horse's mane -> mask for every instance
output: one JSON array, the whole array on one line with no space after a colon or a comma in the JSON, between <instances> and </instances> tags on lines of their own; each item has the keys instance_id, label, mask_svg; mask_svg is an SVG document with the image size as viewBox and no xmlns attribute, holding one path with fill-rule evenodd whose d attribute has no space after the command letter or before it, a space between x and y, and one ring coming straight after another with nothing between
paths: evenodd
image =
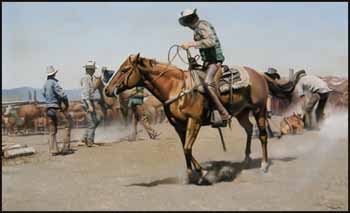
<instances>
[{"instance_id":1,"label":"horse's mane","mask_svg":"<svg viewBox=\"0 0 350 213\"><path fill-rule=\"evenodd\" d=\"M143 65L150 68L158 68L158 67L167 69L171 70L175 70L184 72L185 71L179 68L174 65L169 64L162 62L160 62L155 59L150 59L142 57L142 59L140 56L140 60L142 66Z\"/></svg>"},{"instance_id":2,"label":"horse's mane","mask_svg":"<svg viewBox=\"0 0 350 213\"><path fill-rule=\"evenodd\" d=\"M162 71L171 72L177 76L175 77L182 79L185 71L173 65L165 63L160 62L154 59L151 59L140 57L139 61L139 65L141 65L145 70L152 71Z\"/></svg>"}]
</instances>

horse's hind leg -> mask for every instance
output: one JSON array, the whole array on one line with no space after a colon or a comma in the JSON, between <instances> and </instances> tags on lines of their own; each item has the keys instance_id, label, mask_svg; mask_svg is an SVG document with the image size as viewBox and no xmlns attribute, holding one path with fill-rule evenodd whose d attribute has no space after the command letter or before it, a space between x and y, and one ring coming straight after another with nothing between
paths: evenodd
<instances>
[{"instance_id":1,"label":"horse's hind leg","mask_svg":"<svg viewBox=\"0 0 350 213\"><path fill-rule=\"evenodd\" d=\"M268 161L267 142L267 138L266 123L265 110L260 110L259 112L254 114L259 130L259 138L261 142L262 148L262 156L261 169L263 172L267 172L268 166Z\"/></svg>"},{"instance_id":2,"label":"horse's hind leg","mask_svg":"<svg viewBox=\"0 0 350 213\"><path fill-rule=\"evenodd\" d=\"M248 108L237 115L236 117L240 124L244 129L246 133L247 137L246 143L245 154L245 165L248 166L251 161L250 155L251 151L251 144L253 128L253 124L250 122L249 118L249 114L250 110Z\"/></svg>"}]
</instances>

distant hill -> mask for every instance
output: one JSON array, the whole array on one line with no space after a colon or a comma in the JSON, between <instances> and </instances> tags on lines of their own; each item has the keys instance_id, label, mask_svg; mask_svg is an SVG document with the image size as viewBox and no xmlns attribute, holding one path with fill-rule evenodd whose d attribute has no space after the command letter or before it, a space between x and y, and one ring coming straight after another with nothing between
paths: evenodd
<instances>
[{"instance_id":1,"label":"distant hill","mask_svg":"<svg viewBox=\"0 0 350 213\"><path fill-rule=\"evenodd\" d=\"M35 88L29 87L18 87L20 88L6 89L2 89L2 102L13 101L28 101L29 99L29 91L31 94L33 100L34 96L34 91L36 91L37 99L39 101L44 101L44 97L42 95L42 89ZM69 100L80 100L81 96L81 89L72 89L70 90L64 90L67 95ZM98 98L100 97L97 91L95 93L95 97Z\"/></svg>"}]
</instances>

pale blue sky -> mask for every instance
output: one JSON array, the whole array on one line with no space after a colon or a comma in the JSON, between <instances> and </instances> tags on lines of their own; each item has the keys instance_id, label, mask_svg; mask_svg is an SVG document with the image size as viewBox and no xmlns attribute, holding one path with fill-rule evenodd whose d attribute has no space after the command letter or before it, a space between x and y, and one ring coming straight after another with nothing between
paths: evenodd
<instances>
[{"instance_id":1,"label":"pale blue sky","mask_svg":"<svg viewBox=\"0 0 350 213\"><path fill-rule=\"evenodd\" d=\"M284 75L288 75L288 68L303 69L312 74L348 76L348 3L262 3L208 2L204 3L194 2L151 2L137 3L125 2L99 3L95 2L57 3L7 3L2 3L2 88L11 88L23 86L42 87L45 80L46 65L52 64L61 71L56 75L65 89L79 88L79 80L84 72L83 65L90 59L96 60L99 66L105 65L113 69L118 68L128 55L141 52L141 56L153 58L166 62L169 47L174 44L192 40L192 32L178 24L178 18L181 11L186 8L196 8L200 17L209 21L214 25L221 41L227 64L246 65L264 72L270 66L277 68ZM176 65L185 68L184 64L176 61Z\"/></svg>"}]
</instances>

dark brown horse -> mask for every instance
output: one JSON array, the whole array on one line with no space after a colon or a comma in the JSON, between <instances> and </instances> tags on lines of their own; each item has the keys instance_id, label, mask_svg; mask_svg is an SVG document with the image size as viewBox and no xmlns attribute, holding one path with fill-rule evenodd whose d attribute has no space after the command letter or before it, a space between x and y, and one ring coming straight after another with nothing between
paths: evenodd
<instances>
[{"instance_id":1,"label":"dark brown horse","mask_svg":"<svg viewBox=\"0 0 350 213\"><path fill-rule=\"evenodd\" d=\"M154 60L140 57L139 54L129 56L122 64L117 72L110 79L105 88L105 95L111 96L139 85L143 85L156 97L163 103L165 112L169 121L174 127L180 138L183 146L188 175L191 176L192 172L192 163L195 169L201 176L201 181L207 173L192 155L192 149L196 138L202 125L207 125L209 110L209 103L207 99L203 94L196 92L192 95L189 93L180 97L170 104L164 104L169 100L177 96L186 89L193 88L193 83L190 73L171 65L160 63ZM245 130L247 134L245 155L245 160L248 164L251 160L250 156L251 150L252 129L253 125L249 120L249 112L252 112L257 122L260 134L259 137L262 147L262 159L261 168L266 173L268 166L267 137L265 123L266 125L266 104L269 87L267 81L273 80L248 67L244 67L250 78L250 86L241 88L233 91L232 100L232 106L229 110L238 120L240 124ZM230 94L225 94L220 97L227 109L229 106ZM220 78L222 72L220 70L216 77Z\"/></svg>"}]
</instances>

